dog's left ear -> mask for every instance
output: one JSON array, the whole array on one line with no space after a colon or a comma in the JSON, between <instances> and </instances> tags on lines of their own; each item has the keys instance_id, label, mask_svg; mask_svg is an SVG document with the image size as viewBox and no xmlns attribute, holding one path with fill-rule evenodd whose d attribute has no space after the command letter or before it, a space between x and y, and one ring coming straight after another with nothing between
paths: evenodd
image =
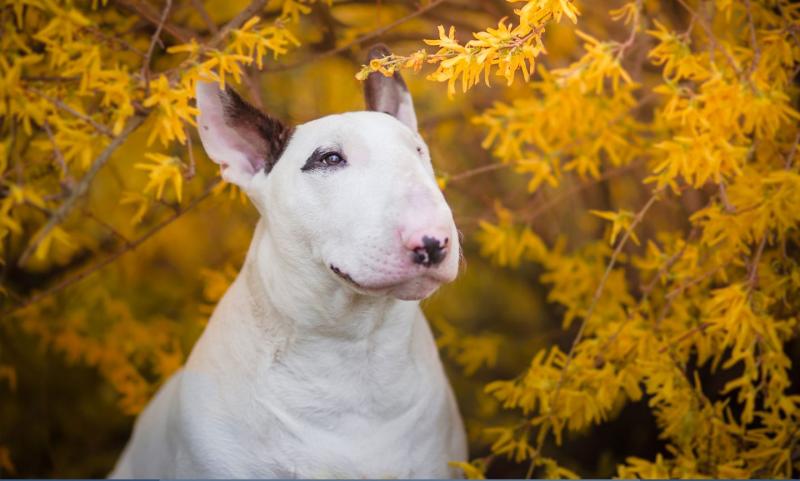
<instances>
[{"instance_id":1,"label":"dog's left ear","mask_svg":"<svg viewBox=\"0 0 800 481\"><path fill-rule=\"evenodd\" d=\"M262 171L268 173L279 159L288 143L292 130L276 119L262 112L246 102L229 87L222 91L216 82L197 81L196 92L197 105L200 111L197 119L199 134L203 145L210 158L220 166L223 179L244 188L256 174Z\"/></svg>"},{"instance_id":2,"label":"dog's left ear","mask_svg":"<svg viewBox=\"0 0 800 481\"><path fill-rule=\"evenodd\" d=\"M368 110L384 112L395 117L414 131L417 132L417 121L412 98L404 80L397 71L389 78L378 72L372 72L366 79L364 87L365 98ZM384 44L379 44L372 47L368 52L367 63L374 59L379 59L391 55L389 50Z\"/></svg>"}]
</instances>

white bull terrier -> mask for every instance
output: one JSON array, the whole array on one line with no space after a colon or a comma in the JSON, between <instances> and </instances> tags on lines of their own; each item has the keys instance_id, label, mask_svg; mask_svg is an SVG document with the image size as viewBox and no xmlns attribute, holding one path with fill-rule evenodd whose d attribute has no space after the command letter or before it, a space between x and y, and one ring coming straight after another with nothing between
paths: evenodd
<instances>
[{"instance_id":1,"label":"white bull terrier","mask_svg":"<svg viewBox=\"0 0 800 481\"><path fill-rule=\"evenodd\" d=\"M467 450L462 420L419 301L458 275L460 248L452 213L436 183L427 146L419 134L411 97L400 75L388 77L375 73L364 83L368 111L330 115L290 129L248 104L231 90L221 91L216 83L197 83L198 131L209 157L221 166L222 178L243 188L261 215L241 272L221 300L183 368L166 382L136 421L133 434L111 476L121 478L221 477L230 478L445 478L459 475L447 462L466 460ZM388 51L376 46L369 58L384 56Z\"/></svg>"}]
</instances>

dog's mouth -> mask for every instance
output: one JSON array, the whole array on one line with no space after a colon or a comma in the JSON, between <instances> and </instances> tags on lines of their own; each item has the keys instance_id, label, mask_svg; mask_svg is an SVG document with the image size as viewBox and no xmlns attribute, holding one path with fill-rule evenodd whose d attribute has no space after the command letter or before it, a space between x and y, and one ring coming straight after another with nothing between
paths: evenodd
<instances>
[{"instance_id":1,"label":"dog's mouth","mask_svg":"<svg viewBox=\"0 0 800 481\"><path fill-rule=\"evenodd\" d=\"M332 271L339 277L348 283L358 288L364 288L360 284L355 281L349 274L343 271L331 263L329 266Z\"/></svg>"},{"instance_id":2,"label":"dog's mouth","mask_svg":"<svg viewBox=\"0 0 800 481\"><path fill-rule=\"evenodd\" d=\"M388 280L381 284L365 285L354 280L350 274L333 264L329 264L329 268L338 278L361 294L370 294L375 295L386 294L404 300L419 300L424 298L431 294L443 281L429 275L412 275L397 279Z\"/></svg>"}]
</instances>

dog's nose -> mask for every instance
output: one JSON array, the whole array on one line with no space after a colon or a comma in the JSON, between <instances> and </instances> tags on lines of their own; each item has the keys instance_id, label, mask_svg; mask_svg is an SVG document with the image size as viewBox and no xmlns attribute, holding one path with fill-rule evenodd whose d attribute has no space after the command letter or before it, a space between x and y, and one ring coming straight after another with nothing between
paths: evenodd
<instances>
[{"instance_id":1,"label":"dog's nose","mask_svg":"<svg viewBox=\"0 0 800 481\"><path fill-rule=\"evenodd\" d=\"M449 248L449 237L442 232L419 232L408 237L405 241L405 246L411 253L411 259L413 263L428 267L433 266L442 262L447 255Z\"/></svg>"}]
</instances>

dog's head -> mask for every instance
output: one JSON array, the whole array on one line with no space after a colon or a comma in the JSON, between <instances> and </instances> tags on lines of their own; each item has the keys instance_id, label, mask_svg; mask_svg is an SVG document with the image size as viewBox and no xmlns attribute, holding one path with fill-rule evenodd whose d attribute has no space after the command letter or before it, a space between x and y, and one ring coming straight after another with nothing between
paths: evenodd
<instances>
[{"instance_id":1,"label":"dog's head","mask_svg":"<svg viewBox=\"0 0 800 481\"><path fill-rule=\"evenodd\" d=\"M221 166L222 177L242 188L267 220L267 227L288 255L301 255L346 287L362 294L389 295L402 299L421 299L432 293L440 284L453 280L457 275L460 251L458 237L451 211L436 183L427 146L417 131L417 122L410 93L399 74L389 77L373 72L364 84L368 110L328 116L291 128L246 103L232 90L221 91L216 83L197 83L198 127L202 142L210 158ZM389 52L378 46L370 52L370 58L382 57Z\"/></svg>"}]
</instances>

